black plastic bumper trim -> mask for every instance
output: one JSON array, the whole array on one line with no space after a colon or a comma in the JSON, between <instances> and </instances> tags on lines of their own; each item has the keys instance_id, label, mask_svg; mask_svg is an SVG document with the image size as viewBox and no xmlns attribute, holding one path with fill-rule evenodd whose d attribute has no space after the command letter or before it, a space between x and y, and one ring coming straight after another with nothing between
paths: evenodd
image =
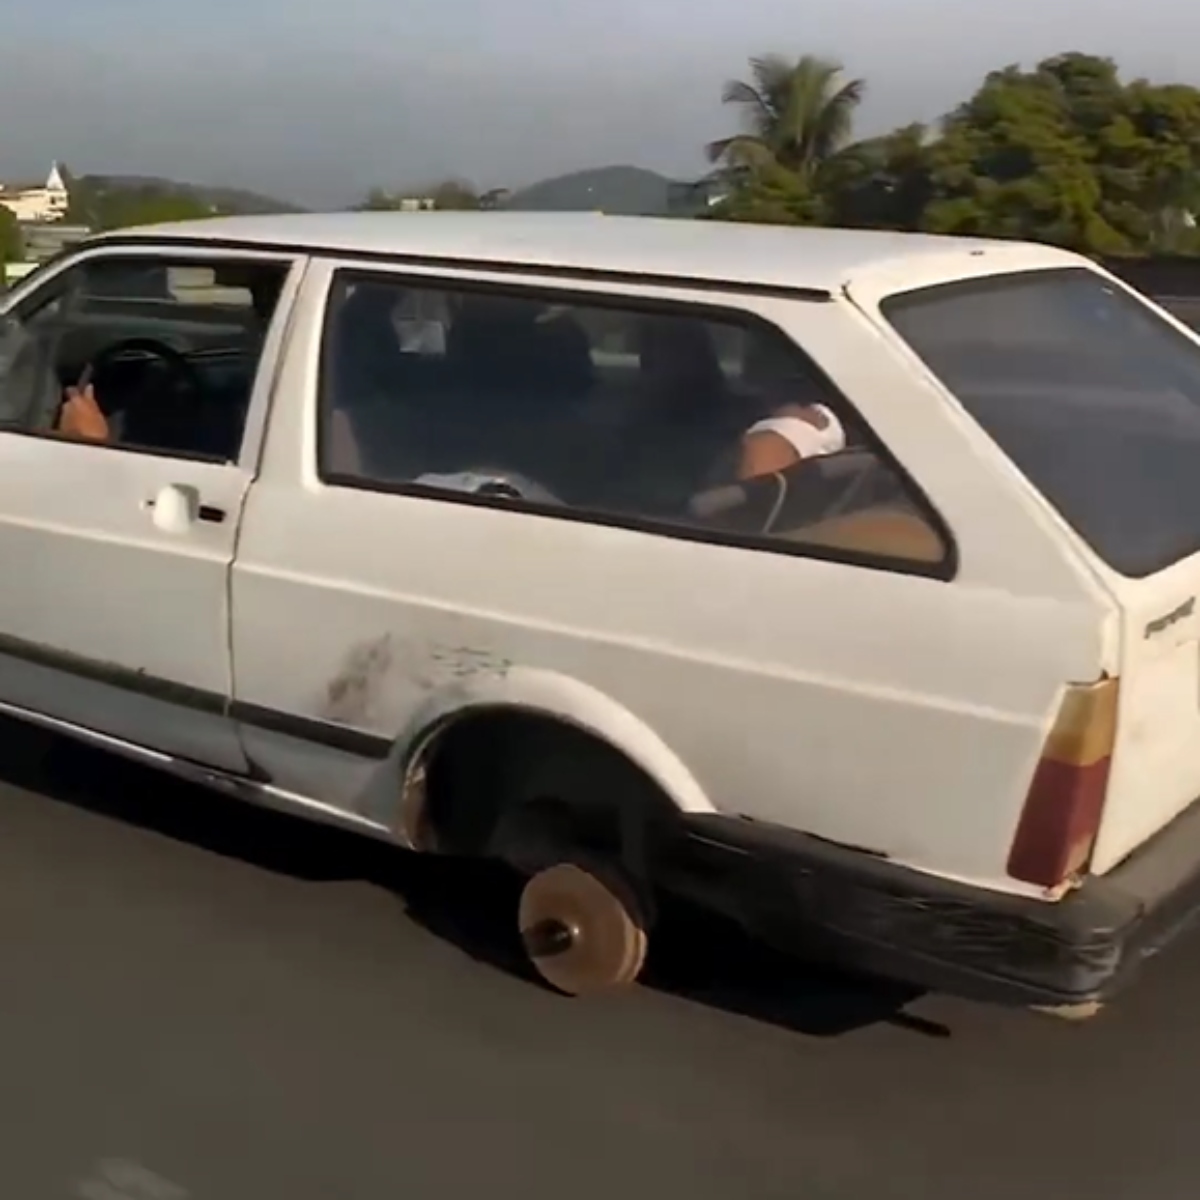
<instances>
[{"instance_id":1,"label":"black plastic bumper trim","mask_svg":"<svg viewBox=\"0 0 1200 1200\"><path fill-rule=\"evenodd\" d=\"M707 815L685 817L683 835L663 869L669 888L735 919L753 933L778 947L924 987L1002 1003L1052 1005L1104 1000L1127 983L1141 963L1164 947L1200 912L1200 805L1194 805L1120 866L1104 876L1091 877L1059 901L1014 896L953 882L792 830L742 818Z\"/></svg>"}]
</instances>

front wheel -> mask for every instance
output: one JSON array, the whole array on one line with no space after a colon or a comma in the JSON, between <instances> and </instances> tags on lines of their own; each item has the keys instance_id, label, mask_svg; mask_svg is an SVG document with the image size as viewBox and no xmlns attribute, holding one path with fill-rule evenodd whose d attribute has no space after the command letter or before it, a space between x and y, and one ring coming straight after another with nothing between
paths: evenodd
<instances>
[{"instance_id":1,"label":"front wheel","mask_svg":"<svg viewBox=\"0 0 1200 1200\"><path fill-rule=\"evenodd\" d=\"M633 984L641 973L648 949L646 904L639 900L637 888L615 869L564 861L537 873L526 883L519 905L519 929L526 952L541 977L557 990L571 997L612 990Z\"/></svg>"}]
</instances>

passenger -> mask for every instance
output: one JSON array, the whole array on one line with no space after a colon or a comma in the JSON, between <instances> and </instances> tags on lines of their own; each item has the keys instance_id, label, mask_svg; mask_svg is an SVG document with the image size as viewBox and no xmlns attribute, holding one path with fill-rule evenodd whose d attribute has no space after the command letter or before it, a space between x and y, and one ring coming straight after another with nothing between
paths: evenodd
<instances>
[{"instance_id":1,"label":"passenger","mask_svg":"<svg viewBox=\"0 0 1200 1200\"><path fill-rule=\"evenodd\" d=\"M847 444L845 430L837 416L823 403L802 404L786 403L774 410L769 416L754 423L742 437L739 449L739 460L736 474L740 482L783 471L807 459L836 453L845 449Z\"/></svg>"},{"instance_id":2,"label":"passenger","mask_svg":"<svg viewBox=\"0 0 1200 1200\"><path fill-rule=\"evenodd\" d=\"M763 417L750 426L742 436L738 451L737 478L742 481L779 473L807 459L836 453L847 448L847 434L839 418L821 399L828 393L809 372L798 368L795 347L780 337L756 336L746 345L744 371L745 382L766 398Z\"/></svg>"},{"instance_id":3,"label":"passenger","mask_svg":"<svg viewBox=\"0 0 1200 1200\"><path fill-rule=\"evenodd\" d=\"M765 354L756 347L755 373L770 378L762 381L767 392L783 398L765 407L767 415L740 429L735 422L738 410L727 391L722 368L708 328L700 322L670 319L645 323L640 353L646 389L653 397L653 413L659 422L667 422L676 441L684 427L693 432L692 445L711 460L715 447L721 447L716 474L728 479L730 470L739 482L774 474L807 459L835 453L846 448L846 433L836 414L825 403L794 398L812 390L809 380L797 376L793 368L769 342Z\"/></svg>"}]
</instances>

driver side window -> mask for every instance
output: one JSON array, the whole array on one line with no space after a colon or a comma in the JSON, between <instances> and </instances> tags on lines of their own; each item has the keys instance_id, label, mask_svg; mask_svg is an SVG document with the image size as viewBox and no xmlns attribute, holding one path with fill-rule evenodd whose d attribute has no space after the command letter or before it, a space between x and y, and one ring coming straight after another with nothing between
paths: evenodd
<instances>
[{"instance_id":1,"label":"driver side window","mask_svg":"<svg viewBox=\"0 0 1200 1200\"><path fill-rule=\"evenodd\" d=\"M0 338L0 424L39 434L87 440L99 445L215 461L237 460L264 341L289 269L287 262L177 257L130 253L86 258L45 284L50 303L40 291L27 299Z\"/></svg>"}]
</instances>

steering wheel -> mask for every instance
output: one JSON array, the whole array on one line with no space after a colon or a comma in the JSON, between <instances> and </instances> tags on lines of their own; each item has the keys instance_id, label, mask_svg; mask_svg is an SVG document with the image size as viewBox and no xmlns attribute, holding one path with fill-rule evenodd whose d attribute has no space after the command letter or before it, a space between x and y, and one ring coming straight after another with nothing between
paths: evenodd
<instances>
[{"instance_id":1,"label":"steering wheel","mask_svg":"<svg viewBox=\"0 0 1200 1200\"><path fill-rule=\"evenodd\" d=\"M172 380L183 392L197 399L204 394L204 383L197 369L183 354L168 344L157 339L146 337L132 337L119 340L103 348L89 363L90 374L95 377L117 360L127 355L140 355L154 359L163 364ZM125 406L106 403L102 390L96 396L98 405L106 415L111 415L116 408Z\"/></svg>"}]
</instances>

